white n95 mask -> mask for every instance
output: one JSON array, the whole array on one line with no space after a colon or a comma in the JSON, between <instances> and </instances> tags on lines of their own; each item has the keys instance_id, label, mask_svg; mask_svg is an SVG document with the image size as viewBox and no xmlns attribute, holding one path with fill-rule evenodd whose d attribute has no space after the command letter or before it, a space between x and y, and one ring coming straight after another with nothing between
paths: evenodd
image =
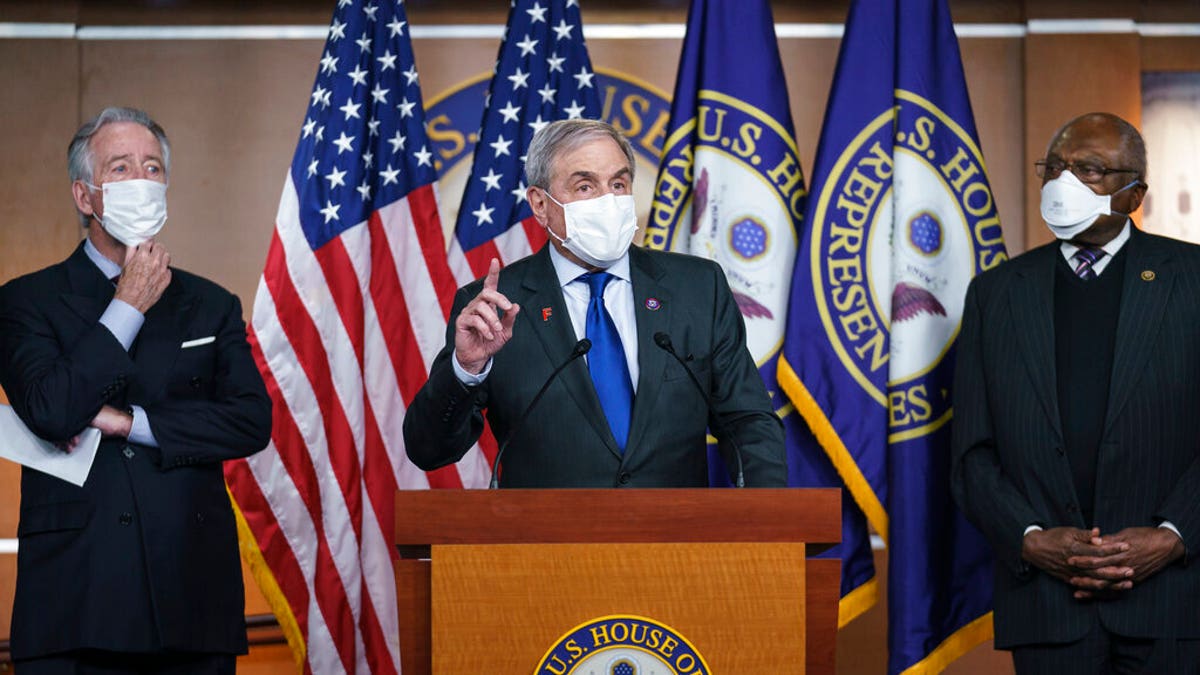
<instances>
[{"instance_id":1,"label":"white n95 mask","mask_svg":"<svg viewBox=\"0 0 1200 675\"><path fill-rule=\"evenodd\" d=\"M1113 193L1104 195L1095 193L1068 169L1064 169L1058 177L1045 183L1042 187L1040 209L1042 217L1056 238L1062 240L1069 240L1085 231L1101 216L1112 214L1111 203L1112 196L1139 183L1135 180Z\"/></svg>"},{"instance_id":2,"label":"white n95 mask","mask_svg":"<svg viewBox=\"0 0 1200 675\"><path fill-rule=\"evenodd\" d=\"M543 190L549 199L564 209L566 239L560 239L547 228L548 232L569 251L588 264L600 268L608 268L626 253L638 228L634 198L630 195L615 195L611 193L595 198L571 202L563 204Z\"/></svg>"},{"instance_id":3,"label":"white n95 mask","mask_svg":"<svg viewBox=\"0 0 1200 675\"><path fill-rule=\"evenodd\" d=\"M118 241L127 246L136 246L155 236L162 228L167 218L166 199L167 184L146 178L103 183L102 188L104 211L101 223L104 229ZM97 188L89 184L92 189Z\"/></svg>"}]
</instances>

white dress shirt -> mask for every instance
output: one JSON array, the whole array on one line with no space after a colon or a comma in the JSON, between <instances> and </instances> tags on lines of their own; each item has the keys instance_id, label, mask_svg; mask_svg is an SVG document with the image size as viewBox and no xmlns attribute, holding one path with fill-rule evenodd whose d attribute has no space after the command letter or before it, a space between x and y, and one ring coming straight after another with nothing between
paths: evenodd
<instances>
[{"instance_id":1,"label":"white dress shirt","mask_svg":"<svg viewBox=\"0 0 1200 675\"><path fill-rule=\"evenodd\" d=\"M1091 266L1093 271L1098 277L1129 239L1131 235L1131 224L1128 219L1120 233L1100 248L1106 253ZM1063 240L1060 246L1061 252L1072 269L1076 268L1077 262L1074 257L1081 247Z\"/></svg>"}]
</instances>

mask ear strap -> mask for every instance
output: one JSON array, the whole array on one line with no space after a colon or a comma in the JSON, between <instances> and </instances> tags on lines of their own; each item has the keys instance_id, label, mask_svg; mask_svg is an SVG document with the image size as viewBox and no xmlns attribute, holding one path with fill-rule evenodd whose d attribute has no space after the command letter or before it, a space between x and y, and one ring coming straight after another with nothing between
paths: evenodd
<instances>
[{"instance_id":1,"label":"mask ear strap","mask_svg":"<svg viewBox=\"0 0 1200 675\"><path fill-rule=\"evenodd\" d=\"M1141 178L1139 178L1127 184L1121 188L1111 194L1110 196L1114 196L1132 187L1142 184Z\"/></svg>"}]
</instances>

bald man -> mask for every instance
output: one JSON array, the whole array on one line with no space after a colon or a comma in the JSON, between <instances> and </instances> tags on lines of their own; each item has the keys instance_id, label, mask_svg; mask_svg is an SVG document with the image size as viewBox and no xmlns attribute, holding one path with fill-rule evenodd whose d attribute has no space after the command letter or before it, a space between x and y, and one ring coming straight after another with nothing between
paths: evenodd
<instances>
[{"instance_id":1,"label":"bald man","mask_svg":"<svg viewBox=\"0 0 1200 675\"><path fill-rule=\"evenodd\" d=\"M1093 113L1071 120L1055 134L1036 170L1043 182L1040 213L1056 240L975 278L968 291L957 359L952 488L959 505L990 540L997 556L994 623L996 648L1012 650L1017 673L1200 673L1200 566L1188 564L1200 541L1200 247L1139 232L1129 219L1148 191L1145 145L1136 128L1113 114Z\"/></svg>"}]
</instances>

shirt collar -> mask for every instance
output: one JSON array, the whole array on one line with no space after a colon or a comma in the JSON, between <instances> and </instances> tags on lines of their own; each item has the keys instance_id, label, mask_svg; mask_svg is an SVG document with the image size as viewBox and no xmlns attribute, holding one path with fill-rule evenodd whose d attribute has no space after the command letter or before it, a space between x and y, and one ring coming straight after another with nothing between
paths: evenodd
<instances>
[{"instance_id":1,"label":"shirt collar","mask_svg":"<svg viewBox=\"0 0 1200 675\"><path fill-rule=\"evenodd\" d=\"M122 270L121 266L106 257L97 249L89 238L85 238L84 249L87 256L106 278L112 279L120 275Z\"/></svg>"},{"instance_id":2,"label":"shirt collar","mask_svg":"<svg viewBox=\"0 0 1200 675\"><path fill-rule=\"evenodd\" d=\"M550 248L550 255L560 286L564 287L578 279L581 275L586 274L589 270L569 260L559 252L552 242L546 243ZM627 252L605 271L617 278L627 281L631 281L630 272L629 253Z\"/></svg>"},{"instance_id":3,"label":"shirt collar","mask_svg":"<svg viewBox=\"0 0 1200 675\"><path fill-rule=\"evenodd\" d=\"M1104 251L1109 258L1114 257L1131 237L1131 221L1127 219L1124 226L1118 235L1114 237L1100 248ZM1081 247L1063 240L1061 245L1061 249L1065 257L1070 261Z\"/></svg>"}]
</instances>

